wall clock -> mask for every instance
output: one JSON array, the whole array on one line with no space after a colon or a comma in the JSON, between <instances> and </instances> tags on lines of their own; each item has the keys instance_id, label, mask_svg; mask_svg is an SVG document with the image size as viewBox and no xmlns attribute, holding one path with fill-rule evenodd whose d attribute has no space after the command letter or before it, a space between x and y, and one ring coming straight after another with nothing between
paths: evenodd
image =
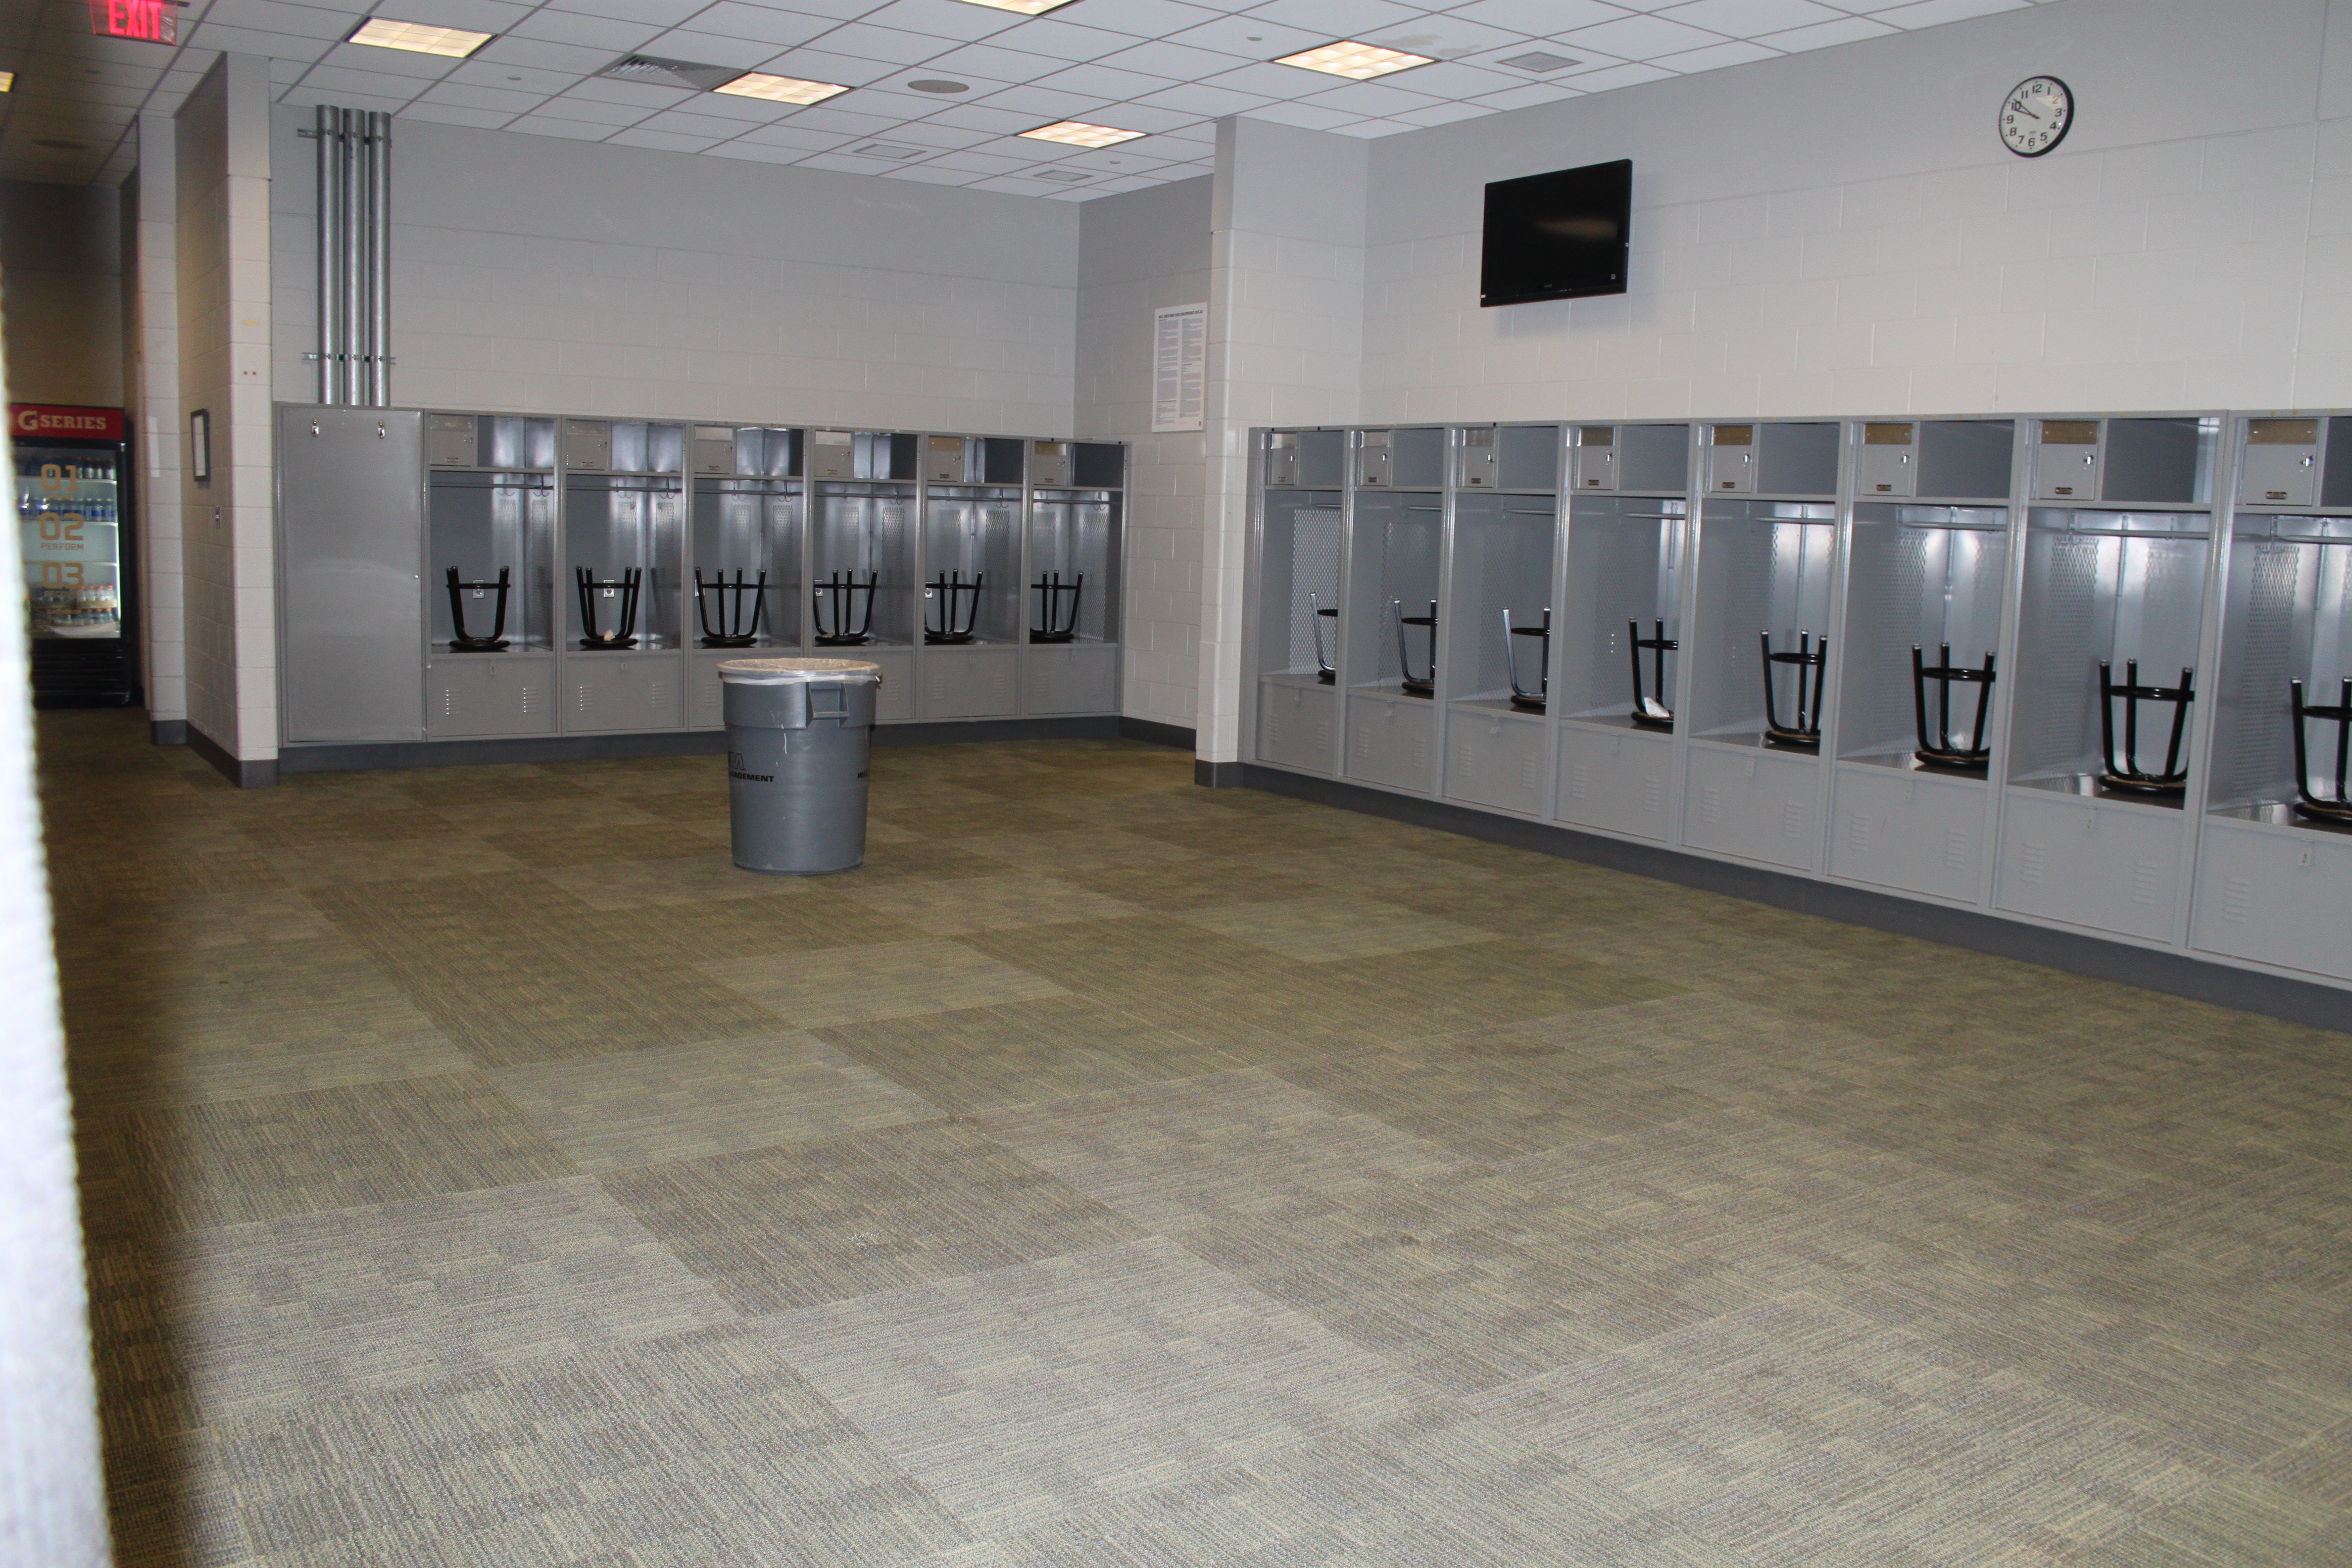
<instances>
[{"instance_id":1,"label":"wall clock","mask_svg":"<svg viewBox=\"0 0 2352 1568\"><path fill-rule=\"evenodd\" d=\"M2063 81L2051 76L2036 76L2020 83L2005 96L1999 113L1998 125L2001 140L2011 152L2023 157L2038 157L2053 150L2064 138L2072 125L2075 109L2071 89Z\"/></svg>"}]
</instances>

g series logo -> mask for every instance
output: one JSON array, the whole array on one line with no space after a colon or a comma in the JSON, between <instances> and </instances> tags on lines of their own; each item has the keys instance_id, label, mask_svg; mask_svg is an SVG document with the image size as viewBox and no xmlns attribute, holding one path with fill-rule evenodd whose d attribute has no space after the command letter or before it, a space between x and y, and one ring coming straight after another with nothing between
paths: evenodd
<instances>
[{"instance_id":1,"label":"g series logo","mask_svg":"<svg viewBox=\"0 0 2352 1568\"><path fill-rule=\"evenodd\" d=\"M11 405L11 427L17 437L50 437L113 439L121 437L122 415L120 410L32 405Z\"/></svg>"}]
</instances>

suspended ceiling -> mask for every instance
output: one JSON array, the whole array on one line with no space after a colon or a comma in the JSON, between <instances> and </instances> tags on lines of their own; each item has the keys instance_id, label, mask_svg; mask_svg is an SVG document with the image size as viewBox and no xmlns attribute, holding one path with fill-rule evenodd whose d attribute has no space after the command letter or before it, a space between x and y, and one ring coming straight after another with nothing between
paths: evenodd
<instances>
[{"instance_id":1,"label":"suspended ceiling","mask_svg":"<svg viewBox=\"0 0 2352 1568\"><path fill-rule=\"evenodd\" d=\"M182 11L176 47L92 37L87 0L0 0L0 69L16 72L0 110L0 177L111 186L130 171L134 116L173 110L222 50L268 57L279 101L377 110L423 121L805 166L1069 201L1192 177L1211 169L1213 119L1234 114L1370 138L2055 0L1475 0L1443 6L1381 0L1075 0L1035 17L960 0L193 0ZM838 84L852 89L807 108L595 75L631 53ZM366 47L343 41L369 15L495 34L465 60ZM1271 61L1342 38L1433 58L1379 80L1349 81ZM1024 138L1019 132L1071 120L1146 134L1094 151Z\"/></svg>"}]
</instances>

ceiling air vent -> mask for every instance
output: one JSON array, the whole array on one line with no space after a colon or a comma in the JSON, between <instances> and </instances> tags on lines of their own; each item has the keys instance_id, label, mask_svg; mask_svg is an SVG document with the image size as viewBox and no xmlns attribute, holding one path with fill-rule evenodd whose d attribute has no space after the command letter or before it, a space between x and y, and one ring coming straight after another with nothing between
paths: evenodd
<instances>
[{"instance_id":1,"label":"ceiling air vent","mask_svg":"<svg viewBox=\"0 0 2352 1568\"><path fill-rule=\"evenodd\" d=\"M899 161L914 158L937 150L919 146L882 142L875 142L845 150L847 155Z\"/></svg>"},{"instance_id":2,"label":"ceiling air vent","mask_svg":"<svg viewBox=\"0 0 2352 1568\"><path fill-rule=\"evenodd\" d=\"M1033 177L1045 181L1067 184L1080 183L1092 179L1092 175L1076 172L1058 170L1047 170L1035 173Z\"/></svg>"},{"instance_id":3,"label":"ceiling air vent","mask_svg":"<svg viewBox=\"0 0 2352 1568\"><path fill-rule=\"evenodd\" d=\"M1535 74L1549 74L1580 62L1577 59L1542 51L1535 51L1502 59L1498 63Z\"/></svg>"},{"instance_id":4,"label":"ceiling air vent","mask_svg":"<svg viewBox=\"0 0 2352 1568\"><path fill-rule=\"evenodd\" d=\"M743 76L741 68L696 63L632 54L595 73L596 77L707 92Z\"/></svg>"}]
</instances>

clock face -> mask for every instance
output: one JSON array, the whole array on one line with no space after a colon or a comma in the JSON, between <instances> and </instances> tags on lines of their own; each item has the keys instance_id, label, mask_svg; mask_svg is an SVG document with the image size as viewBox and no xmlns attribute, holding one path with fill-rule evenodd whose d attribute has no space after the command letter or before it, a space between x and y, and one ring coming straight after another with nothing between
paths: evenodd
<instances>
[{"instance_id":1,"label":"clock face","mask_svg":"<svg viewBox=\"0 0 2352 1568\"><path fill-rule=\"evenodd\" d=\"M2074 111L2071 90L2065 83L2053 76L2032 78L2019 84L2004 99L1999 115L1999 130L2004 144L2019 156L2036 157L2051 152L2062 142L2070 128Z\"/></svg>"}]
</instances>

